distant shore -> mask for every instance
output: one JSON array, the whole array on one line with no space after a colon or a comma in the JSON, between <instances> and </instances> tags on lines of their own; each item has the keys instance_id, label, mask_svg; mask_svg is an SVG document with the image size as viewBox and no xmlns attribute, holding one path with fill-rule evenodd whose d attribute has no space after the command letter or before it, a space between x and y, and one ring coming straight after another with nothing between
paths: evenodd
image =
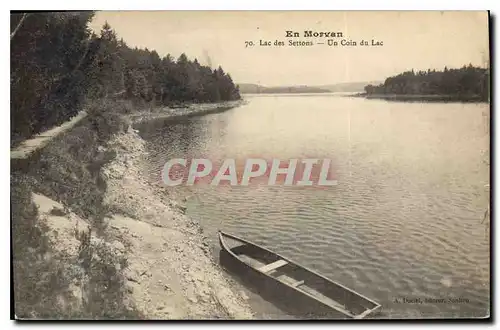
<instances>
[{"instance_id":1,"label":"distant shore","mask_svg":"<svg viewBox=\"0 0 500 330\"><path fill-rule=\"evenodd\" d=\"M183 104L178 106L160 107L147 110L138 111L128 115L128 119L130 119L133 124L142 123L153 120L162 119L173 119L185 117L190 117L223 112L242 105L247 102L243 99L240 100L219 102L215 103L203 103Z\"/></svg>"},{"instance_id":2,"label":"distant shore","mask_svg":"<svg viewBox=\"0 0 500 330\"><path fill-rule=\"evenodd\" d=\"M485 103L489 102L485 100L479 95L439 95L435 94L431 95L400 94L376 94L359 93L346 96L353 97L361 97L369 99L381 99L391 101L418 102L452 102L475 103Z\"/></svg>"}]
</instances>

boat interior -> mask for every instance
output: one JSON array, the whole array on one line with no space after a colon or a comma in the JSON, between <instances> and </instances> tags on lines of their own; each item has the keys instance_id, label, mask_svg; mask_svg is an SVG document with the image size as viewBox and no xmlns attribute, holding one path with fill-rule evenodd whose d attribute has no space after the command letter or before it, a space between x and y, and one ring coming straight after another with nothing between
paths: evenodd
<instances>
[{"instance_id":1,"label":"boat interior","mask_svg":"<svg viewBox=\"0 0 500 330\"><path fill-rule=\"evenodd\" d=\"M227 242L231 242L229 246L231 250L241 261L265 274L318 300L324 304L339 311L349 317L356 318L363 318L379 306L379 305L336 283L313 273L296 264L283 259L276 255L256 245L251 244L234 239L225 237Z\"/></svg>"}]
</instances>

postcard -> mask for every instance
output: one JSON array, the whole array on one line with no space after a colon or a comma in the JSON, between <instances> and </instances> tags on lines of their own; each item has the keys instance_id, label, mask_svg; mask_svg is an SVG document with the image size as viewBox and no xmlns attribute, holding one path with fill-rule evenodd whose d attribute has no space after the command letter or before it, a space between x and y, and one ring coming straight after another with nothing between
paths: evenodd
<instances>
[{"instance_id":1,"label":"postcard","mask_svg":"<svg viewBox=\"0 0 500 330\"><path fill-rule=\"evenodd\" d=\"M117 320L340 320L381 319L386 320L487 319L491 316L490 157L490 19L488 11L69 11L60 12L11 12L11 204L13 291L12 319Z\"/></svg>"}]
</instances>

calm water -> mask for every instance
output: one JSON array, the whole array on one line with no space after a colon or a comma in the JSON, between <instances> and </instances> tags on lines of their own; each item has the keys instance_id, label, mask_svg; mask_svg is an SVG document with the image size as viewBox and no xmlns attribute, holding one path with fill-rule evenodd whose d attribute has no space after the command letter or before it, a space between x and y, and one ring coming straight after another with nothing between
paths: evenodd
<instances>
[{"instance_id":1,"label":"calm water","mask_svg":"<svg viewBox=\"0 0 500 330\"><path fill-rule=\"evenodd\" d=\"M169 188L176 197L188 196L188 215L201 222L207 233L214 237L219 228L252 240L323 274L381 303L384 310L383 317L478 317L487 315L489 307L489 233L481 222L489 201L489 191L485 186L489 181L489 110L486 104L445 104L403 103L325 95L264 95L247 97L248 104L224 113L190 118L172 122L155 122L138 128L149 143L150 166L148 176L158 182L163 164L170 158L205 157L213 159L260 157L287 159L314 156L333 159L338 185L323 190L292 187L213 187L205 186ZM397 298L461 298L469 302L412 304L395 302ZM268 317L277 317L276 311L269 307Z\"/></svg>"}]
</instances>

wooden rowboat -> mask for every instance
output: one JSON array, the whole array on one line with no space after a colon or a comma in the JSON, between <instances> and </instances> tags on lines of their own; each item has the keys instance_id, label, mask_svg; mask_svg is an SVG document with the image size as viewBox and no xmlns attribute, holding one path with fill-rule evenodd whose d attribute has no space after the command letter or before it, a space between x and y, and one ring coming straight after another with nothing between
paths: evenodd
<instances>
[{"instance_id":1,"label":"wooden rowboat","mask_svg":"<svg viewBox=\"0 0 500 330\"><path fill-rule=\"evenodd\" d=\"M381 308L380 304L317 273L304 267L265 248L236 236L219 231L219 240L221 248L220 257L221 264L224 268L237 275L246 282L260 295L265 299L271 301L288 312L309 318L328 318L361 319L371 316Z\"/></svg>"}]
</instances>

